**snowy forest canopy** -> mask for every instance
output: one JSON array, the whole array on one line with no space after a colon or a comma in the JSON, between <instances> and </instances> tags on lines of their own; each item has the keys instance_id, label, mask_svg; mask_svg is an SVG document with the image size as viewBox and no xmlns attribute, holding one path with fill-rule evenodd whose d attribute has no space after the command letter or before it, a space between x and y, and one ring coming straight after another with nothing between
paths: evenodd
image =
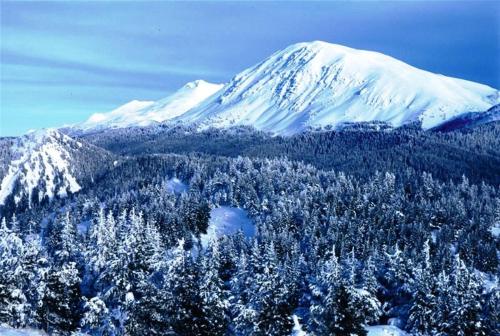
<instances>
[{"instance_id":1,"label":"snowy forest canopy","mask_svg":"<svg viewBox=\"0 0 500 336\"><path fill-rule=\"evenodd\" d=\"M96 166L106 167L82 185L82 190L65 198L8 200L0 210L0 323L16 328L30 327L65 336L77 332L92 335L290 335L299 331L312 335L365 335L367 326L391 324L415 335L499 335L500 293L498 289L500 212L500 125L494 123L469 131L442 133L425 132L411 127L397 130L356 128L340 132L309 132L289 138L273 137L249 129L213 130L195 134L185 129L123 129L83 136L79 139L111 151L107 155L78 161L80 171ZM255 235L240 233L213 237L207 244L202 243L209 231L212 210L223 207L242 209L255 227Z\"/></svg>"}]
</instances>

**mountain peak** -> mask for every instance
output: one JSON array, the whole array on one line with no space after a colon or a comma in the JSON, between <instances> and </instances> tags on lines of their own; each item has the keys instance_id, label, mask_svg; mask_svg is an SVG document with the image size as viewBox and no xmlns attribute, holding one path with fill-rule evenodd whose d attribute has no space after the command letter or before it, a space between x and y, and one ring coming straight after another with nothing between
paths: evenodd
<instances>
[{"instance_id":1,"label":"mountain peak","mask_svg":"<svg viewBox=\"0 0 500 336\"><path fill-rule=\"evenodd\" d=\"M330 51L341 51L345 52L350 51L355 51L356 49L349 48L349 47L338 44L331 43L319 40L314 40L316 41L302 42L296 43L291 45L282 51L289 50L294 50L305 49L313 51L319 51L323 50Z\"/></svg>"},{"instance_id":2,"label":"mountain peak","mask_svg":"<svg viewBox=\"0 0 500 336\"><path fill-rule=\"evenodd\" d=\"M29 138L32 140L39 142L40 141L44 141L42 140L49 137L58 138L63 137L63 134L56 129L54 128L44 128L40 129L30 130L24 135L25 138Z\"/></svg>"},{"instance_id":3,"label":"mountain peak","mask_svg":"<svg viewBox=\"0 0 500 336\"><path fill-rule=\"evenodd\" d=\"M9 155L12 159L0 183L0 205L4 204L9 197L13 194L16 205L23 197L27 197L27 201L31 204L33 192L37 192L36 198L39 202L46 196L50 199L56 195L63 196L67 195L68 191L74 193L82 188L77 181L69 163L71 159L71 152L76 151L83 145L53 128L31 131L16 139L14 144L10 149Z\"/></svg>"},{"instance_id":4,"label":"mountain peak","mask_svg":"<svg viewBox=\"0 0 500 336\"><path fill-rule=\"evenodd\" d=\"M220 84L216 84L210 83L204 80L200 79L193 81L188 83L184 85L185 88L189 88L191 89L203 87L220 86Z\"/></svg>"}]
</instances>

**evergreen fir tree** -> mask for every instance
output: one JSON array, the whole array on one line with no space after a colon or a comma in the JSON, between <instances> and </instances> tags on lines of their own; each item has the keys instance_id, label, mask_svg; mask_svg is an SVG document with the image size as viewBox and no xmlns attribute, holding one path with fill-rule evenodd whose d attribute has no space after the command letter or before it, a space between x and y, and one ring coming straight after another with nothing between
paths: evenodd
<instances>
[{"instance_id":1,"label":"evergreen fir tree","mask_svg":"<svg viewBox=\"0 0 500 336\"><path fill-rule=\"evenodd\" d=\"M460 336L471 335L487 335L486 323L482 319L482 307L484 304L481 294L482 288L478 280L474 274L470 272L458 255L455 259L453 271L451 275L451 282L453 295L451 303L451 307L449 325L447 329L450 333Z\"/></svg>"},{"instance_id":2,"label":"evergreen fir tree","mask_svg":"<svg viewBox=\"0 0 500 336\"><path fill-rule=\"evenodd\" d=\"M434 313L437 308L435 282L432 273L430 258L430 250L429 241L426 241L423 251L424 259L421 265L416 270L413 302L409 312L408 324L408 328L414 333L425 335L430 335L436 333L436 321L433 320Z\"/></svg>"},{"instance_id":3,"label":"evergreen fir tree","mask_svg":"<svg viewBox=\"0 0 500 336\"><path fill-rule=\"evenodd\" d=\"M54 266L50 269L47 280L47 288L43 303L45 311L44 319L45 323L44 328L47 332L56 334L59 333L66 334L76 330L79 325L81 304L80 279L78 270L74 262L68 262L59 266Z\"/></svg>"},{"instance_id":4,"label":"evergreen fir tree","mask_svg":"<svg viewBox=\"0 0 500 336\"><path fill-rule=\"evenodd\" d=\"M6 222L3 218L0 225L0 321L14 327L23 327L26 323L27 299L23 292L21 275L23 270L22 257L24 253L24 246L23 242L17 233L7 228Z\"/></svg>"},{"instance_id":5,"label":"evergreen fir tree","mask_svg":"<svg viewBox=\"0 0 500 336\"><path fill-rule=\"evenodd\" d=\"M49 268L48 259L38 236L33 235L26 239L22 261L23 266L20 272L20 277L24 294L29 304L25 312L26 318L26 325L37 328L41 328L44 319L43 312L43 301L45 296L47 275Z\"/></svg>"},{"instance_id":6,"label":"evergreen fir tree","mask_svg":"<svg viewBox=\"0 0 500 336\"><path fill-rule=\"evenodd\" d=\"M228 309L227 294L224 288L224 284L220 276L220 272L221 264L218 240L215 240L210 247L207 254L202 257L201 262L201 273L199 286L202 305L204 326L201 327L207 335L225 335L228 324Z\"/></svg>"}]
</instances>

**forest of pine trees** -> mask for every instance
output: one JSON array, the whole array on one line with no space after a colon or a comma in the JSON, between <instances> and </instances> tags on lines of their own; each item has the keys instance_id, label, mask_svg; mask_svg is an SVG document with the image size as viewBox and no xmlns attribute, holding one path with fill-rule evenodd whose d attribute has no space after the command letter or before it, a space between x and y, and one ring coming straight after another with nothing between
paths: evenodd
<instances>
[{"instance_id":1,"label":"forest of pine trees","mask_svg":"<svg viewBox=\"0 0 500 336\"><path fill-rule=\"evenodd\" d=\"M500 196L498 186L485 182L473 183L465 175L458 179L437 178L430 173L408 168L392 172L367 172L361 175L339 172L284 158L227 157L202 154L156 154L123 157L103 176L73 195L31 206L3 206L0 230L0 323L16 328L31 327L56 335L69 335L76 332L92 335L291 335L296 316L308 335L366 335L366 326L391 323L415 335L494 335L500 333L500 291L493 285L499 270L498 252L500 241L493 228L500 226ZM206 248L199 242L209 224L211 210L221 206L244 208L256 228L256 236L247 238L241 233L212 240ZM188 186L187 191L176 193L168 190L167 183L174 176Z\"/></svg>"},{"instance_id":2,"label":"forest of pine trees","mask_svg":"<svg viewBox=\"0 0 500 336\"><path fill-rule=\"evenodd\" d=\"M157 229L133 211L118 218L108 214L96 216L92 232L79 242L70 217L66 215L55 223L62 229L51 236L50 250L41 246L38 235L21 235L14 227L8 228L4 220L1 228L2 284L0 290L2 322L15 327L29 326L63 334L76 330L99 335L137 334L224 335L228 332L240 335L289 335L292 327L291 315L299 308L312 335L329 335L364 334L363 326L392 316L406 319L407 330L424 335L440 334L453 335L489 335L498 325L498 291L486 292L479 277L457 254L449 262L450 266L435 268L429 242L425 242L414 261L403 257L404 251L397 248L374 251L363 262L353 249L342 258L337 257L338 249L333 245L319 255L322 245L318 240L306 254L298 247L300 243L284 235L280 240L291 241L290 250L280 249L269 236L249 243L239 235L214 242L204 253L196 255L186 249L182 238L175 247L166 251Z\"/></svg>"}]
</instances>

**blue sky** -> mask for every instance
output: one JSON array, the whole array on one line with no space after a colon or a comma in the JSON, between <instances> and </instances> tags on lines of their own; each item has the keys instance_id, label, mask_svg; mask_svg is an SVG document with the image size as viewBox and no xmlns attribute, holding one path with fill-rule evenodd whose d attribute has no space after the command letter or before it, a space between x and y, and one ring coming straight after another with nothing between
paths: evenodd
<instances>
[{"instance_id":1,"label":"blue sky","mask_svg":"<svg viewBox=\"0 0 500 336\"><path fill-rule=\"evenodd\" d=\"M56 126L85 120L91 113L108 111L133 99L154 100L164 97L189 81L203 79L214 82L225 82L238 72L260 61L275 51L295 42L321 40L384 53L426 70L479 82L500 88L499 2L408 1L402 2L195 2L34 2L8 2L0 0L1 21L0 96L0 135L18 135L32 128Z\"/></svg>"}]
</instances>

